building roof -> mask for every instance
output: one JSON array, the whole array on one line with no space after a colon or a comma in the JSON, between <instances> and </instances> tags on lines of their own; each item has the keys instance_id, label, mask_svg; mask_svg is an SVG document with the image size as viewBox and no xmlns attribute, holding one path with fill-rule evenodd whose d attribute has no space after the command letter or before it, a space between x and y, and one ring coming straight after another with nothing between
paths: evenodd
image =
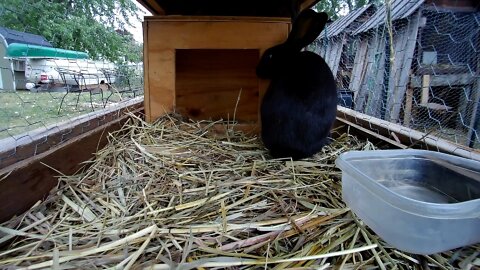
<instances>
[{"instance_id":1,"label":"building roof","mask_svg":"<svg viewBox=\"0 0 480 270\"><path fill-rule=\"evenodd\" d=\"M4 37L8 45L12 43L18 43L36 45L48 47L54 47L42 36L18 31L2 27L0 27L0 35Z\"/></svg>"},{"instance_id":2,"label":"building roof","mask_svg":"<svg viewBox=\"0 0 480 270\"><path fill-rule=\"evenodd\" d=\"M319 37L322 39L325 38L330 38L335 36L341 33L360 16L371 7L373 8L375 6L371 4L369 4L354 10L343 17L340 18L336 20L332 23L327 26L324 31L323 30Z\"/></svg>"},{"instance_id":3,"label":"building roof","mask_svg":"<svg viewBox=\"0 0 480 270\"><path fill-rule=\"evenodd\" d=\"M408 17L416 11L424 2L424 0L392 0L392 8L391 15L393 20L403 19ZM386 6L384 5L378 9L374 15L357 29L353 34L355 35L369 30L385 23L386 13Z\"/></svg>"},{"instance_id":4,"label":"building roof","mask_svg":"<svg viewBox=\"0 0 480 270\"><path fill-rule=\"evenodd\" d=\"M268 0L242 0L237 2L233 2L228 0L185 0L181 1L177 0L135 0L155 15L168 15L172 14L177 15L205 15L228 16L234 16L229 13L235 13L235 16L266 16L271 17L270 15L278 17L277 13L280 7L291 9L288 1L284 1L270 0L266 2ZM242 14L240 7L246 8L247 6L250 11L258 10L259 7L266 3L271 6L269 15L261 14ZM300 0L300 9L302 10L313 6L320 0ZM213 11L217 14L209 14Z\"/></svg>"}]
</instances>

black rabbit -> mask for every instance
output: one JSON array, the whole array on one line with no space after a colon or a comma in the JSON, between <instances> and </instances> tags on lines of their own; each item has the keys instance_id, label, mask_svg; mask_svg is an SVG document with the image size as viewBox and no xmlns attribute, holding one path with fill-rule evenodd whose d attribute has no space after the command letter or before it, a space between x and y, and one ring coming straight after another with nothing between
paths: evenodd
<instances>
[{"instance_id":1,"label":"black rabbit","mask_svg":"<svg viewBox=\"0 0 480 270\"><path fill-rule=\"evenodd\" d=\"M269 150L272 156L276 158L287 157L294 159L302 159L313 155L321 150L324 145L328 143L328 137L336 117L337 99L337 92L335 80L331 70L322 57L312 52L301 50L316 39L324 28L329 16L325 13L318 13L310 9L301 12L293 23L292 28L286 42L268 49L263 54L257 66L257 76L272 80L261 103L261 121L262 129L261 134L264 144Z\"/></svg>"}]
</instances>

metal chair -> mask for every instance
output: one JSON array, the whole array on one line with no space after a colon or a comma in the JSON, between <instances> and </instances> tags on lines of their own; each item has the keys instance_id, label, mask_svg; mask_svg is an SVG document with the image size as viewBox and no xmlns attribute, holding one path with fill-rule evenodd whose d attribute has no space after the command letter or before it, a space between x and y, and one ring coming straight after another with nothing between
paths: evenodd
<instances>
[{"instance_id":1,"label":"metal chair","mask_svg":"<svg viewBox=\"0 0 480 270\"><path fill-rule=\"evenodd\" d=\"M57 67L56 69L64 83L66 87L66 94L62 97L58 111L59 115L64 101L69 92L70 93L78 92L75 107L77 110L80 96L83 92L89 92L90 102L92 110L94 112L94 108L92 94L93 91L97 90L101 93L102 99L102 104L104 104L104 100L103 91L100 86L100 83L98 74L89 73L85 71L79 70L81 71L64 68ZM96 81L96 87L90 88L88 87L93 84L87 84L87 79L89 80L93 77ZM67 83L67 80L71 78L75 81L74 85ZM77 90L74 86L78 86Z\"/></svg>"}]
</instances>

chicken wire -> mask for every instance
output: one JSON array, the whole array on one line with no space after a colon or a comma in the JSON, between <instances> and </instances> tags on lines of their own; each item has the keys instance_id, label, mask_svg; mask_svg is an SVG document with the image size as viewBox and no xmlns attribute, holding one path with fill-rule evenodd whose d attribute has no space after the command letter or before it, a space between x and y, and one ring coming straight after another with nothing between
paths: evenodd
<instances>
[{"instance_id":1,"label":"chicken wire","mask_svg":"<svg viewBox=\"0 0 480 270\"><path fill-rule=\"evenodd\" d=\"M339 91L339 104L366 115L439 137L461 145L476 148L480 148L480 108L479 104L480 92L480 13L477 6L474 10L455 6L443 7L418 1L394 1L391 8L394 12L402 8L407 9L410 14L388 20L388 15L381 6L374 15L363 10L363 16L347 17L348 26L343 25L343 32L329 36L328 31L337 31L339 26L334 22L328 26L316 42L316 51L325 58L337 79Z\"/></svg>"},{"instance_id":2,"label":"chicken wire","mask_svg":"<svg viewBox=\"0 0 480 270\"><path fill-rule=\"evenodd\" d=\"M15 156L19 160L29 157L20 157L19 146L26 142L38 141L37 149L49 148L61 143L70 138L71 128L66 128L70 124L82 122L84 131L90 130L92 126L98 126L103 121L99 115L106 114L127 104L134 100L141 100L143 96L143 63L113 63L106 60L94 60L89 57L79 59L24 57L19 57L7 55L7 50L10 45L25 44L25 51L34 50L39 46L53 48L49 41L38 34L43 32L26 25L23 29L16 29L8 28L4 25L0 25L0 104L0 168L5 166L2 162ZM20 10L26 6L19 6L12 9L0 7L0 16L15 15L21 14ZM60 140L52 142L49 138L49 134L61 132ZM67 49L59 45L55 49ZM110 121L115 119L109 116Z\"/></svg>"}]
</instances>

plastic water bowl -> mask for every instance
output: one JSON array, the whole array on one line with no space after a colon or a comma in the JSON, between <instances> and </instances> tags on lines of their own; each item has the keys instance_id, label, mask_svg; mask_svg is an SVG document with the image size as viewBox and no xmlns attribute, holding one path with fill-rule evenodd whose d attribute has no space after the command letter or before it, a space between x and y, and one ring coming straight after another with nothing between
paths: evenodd
<instances>
[{"instance_id":1,"label":"plastic water bowl","mask_svg":"<svg viewBox=\"0 0 480 270\"><path fill-rule=\"evenodd\" d=\"M431 254L473 244L480 242L480 162L442 153L420 150L381 150L379 151L352 151L341 154L336 160L336 164L342 171L342 183L343 199L354 212L379 236L390 245L400 250L417 254Z\"/></svg>"}]
</instances>

